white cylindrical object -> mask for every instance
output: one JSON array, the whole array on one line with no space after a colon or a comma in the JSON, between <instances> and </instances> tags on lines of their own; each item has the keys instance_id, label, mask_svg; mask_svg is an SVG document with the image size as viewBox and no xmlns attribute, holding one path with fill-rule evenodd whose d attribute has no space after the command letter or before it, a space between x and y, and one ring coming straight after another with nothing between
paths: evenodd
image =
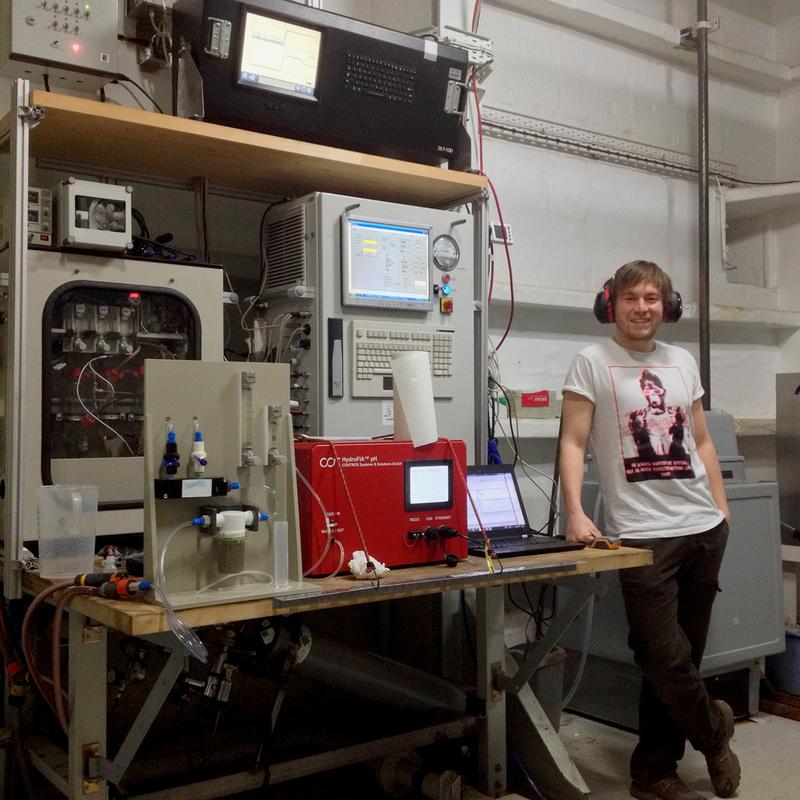
<instances>
[{"instance_id":1,"label":"white cylindrical object","mask_svg":"<svg viewBox=\"0 0 800 800\"><path fill-rule=\"evenodd\" d=\"M435 442L438 438L430 363L428 353L423 351L409 351L394 356L391 362L393 374L394 398L394 439L399 440L411 440L414 446L418 447Z\"/></svg>"},{"instance_id":2,"label":"white cylindrical object","mask_svg":"<svg viewBox=\"0 0 800 800\"><path fill-rule=\"evenodd\" d=\"M218 532L216 534L216 539L231 540L245 539L246 534L246 528L248 524L252 523L253 516L251 511L231 510L226 510L217 515Z\"/></svg>"},{"instance_id":3,"label":"white cylindrical object","mask_svg":"<svg viewBox=\"0 0 800 800\"><path fill-rule=\"evenodd\" d=\"M273 523L273 545L274 561L273 570L274 584L276 588L286 588L289 584L289 575L288 577L289 562L288 522L280 520Z\"/></svg>"}]
</instances>

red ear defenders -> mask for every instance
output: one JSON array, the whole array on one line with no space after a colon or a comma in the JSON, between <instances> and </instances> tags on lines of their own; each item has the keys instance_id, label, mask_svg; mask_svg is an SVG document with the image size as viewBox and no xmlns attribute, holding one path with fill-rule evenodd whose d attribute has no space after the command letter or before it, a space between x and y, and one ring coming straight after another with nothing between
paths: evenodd
<instances>
[{"instance_id":1,"label":"red ear defenders","mask_svg":"<svg viewBox=\"0 0 800 800\"><path fill-rule=\"evenodd\" d=\"M614 323L614 312L611 300L611 292L613 284L613 277L604 284L602 290L596 294L593 309L594 315L600 323ZM683 308L681 295L673 290L664 306L663 311L663 323L673 323L678 321L682 315Z\"/></svg>"}]
</instances>

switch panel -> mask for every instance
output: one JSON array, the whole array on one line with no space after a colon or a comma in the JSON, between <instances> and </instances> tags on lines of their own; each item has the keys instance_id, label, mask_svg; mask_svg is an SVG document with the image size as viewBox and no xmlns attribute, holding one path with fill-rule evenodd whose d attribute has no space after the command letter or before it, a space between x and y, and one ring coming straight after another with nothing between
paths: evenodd
<instances>
[{"instance_id":1,"label":"switch panel","mask_svg":"<svg viewBox=\"0 0 800 800\"><path fill-rule=\"evenodd\" d=\"M47 73L52 85L89 89L97 88L119 72L118 56L119 2L107 0L96 0L92 2L77 2L73 0L0 0L0 74L6 77L38 77Z\"/></svg>"}]
</instances>

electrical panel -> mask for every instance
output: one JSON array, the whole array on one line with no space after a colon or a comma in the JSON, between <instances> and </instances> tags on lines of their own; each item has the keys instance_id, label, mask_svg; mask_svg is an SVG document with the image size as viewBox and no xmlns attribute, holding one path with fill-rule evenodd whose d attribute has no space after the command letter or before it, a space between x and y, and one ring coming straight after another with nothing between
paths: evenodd
<instances>
[{"instance_id":1,"label":"electrical panel","mask_svg":"<svg viewBox=\"0 0 800 800\"><path fill-rule=\"evenodd\" d=\"M50 76L51 88L62 86L92 90L98 88L115 77L120 70L118 60L119 7L117 0L96 0L92 2L69 0L0 0L0 74L6 77L37 77L43 74Z\"/></svg>"},{"instance_id":2,"label":"electrical panel","mask_svg":"<svg viewBox=\"0 0 800 800\"><path fill-rule=\"evenodd\" d=\"M263 226L268 269L262 280L267 309L253 314L254 354L260 360L290 363L295 433L339 437L386 435L393 432L393 401L392 355L401 350L422 350L429 353L438 435L468 442L468 458L473 458L474 424L474 330L476 322L472 216L465 212L454 212L317 192L271 208Z\"/></svg>"},{"instance_id":3,"label":"electrical panel","mask_svg":"<svg viewBox=\"0 0 800 800\"><path fill-rule=\"evenodd\" d=\"M23 433L24 540L37 539L35 491L40 484L98 485L99 491L97 535L132 533L143 531L143 366L146 358L166 360L171 364L193 359L222 360L222 271L218 268L32 249L28 251L26 317L27 358L23 392L26 411ZM0 347L4 347L9 325L0 325ZM7 385L0 369L0 387Z\"/></svg>"}]
</instances>

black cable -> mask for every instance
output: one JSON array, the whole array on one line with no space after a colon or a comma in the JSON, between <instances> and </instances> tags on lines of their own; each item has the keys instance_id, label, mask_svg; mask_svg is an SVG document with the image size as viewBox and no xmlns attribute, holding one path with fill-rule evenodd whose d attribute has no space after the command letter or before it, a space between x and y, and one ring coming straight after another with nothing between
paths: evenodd
<instances>
[{"instance_id":1,"label":"black cable","mask_svg":"<svg viewBox=\"0 0 800 800\"><path fill-rule=\"evenodd\" d=\"M171 254L175 256L175 259L164 259L167 260L177 260L177 256L182 256L184 261L193 263L197 261L197 257L193 254L185 251L179 250L164 243L138 235L133 236L134 245L141 244L147 245L154 250L159 252L161 258L164 258L164 254ZM142 252L142 255L147 255L146 253Z\"/></svg>"},{"instance_id":2,"label":"black cable","mask_svg":"<svg viewBox=\"0 0 800 800\"><path fill-rule=\"evenodd\" d=\"M513 425L513 418L510 417L510 425L509 425L511 436L514 454L513 466L516 467L519 459L518 453L519 447L518 447ZM504 386L503 386L495 379L490 374L489 379L502 393L506 401L507 407L509 410L509 417L511 413L511 404L509 396Z\"/></svg>"},{"instance_id":3,"label":"black cable","mask_svg":"<svg viewBox=\"0 0 800 800\"><path fill-rule=\"evenodd\" d=\"M159 113L163 114L165 113L161 107L153 97L138 83L134 80L120 73L117 73L112 83L123 85L119 82L124 81L133 84L152 104L156 108Z\"/></svg>"},{"instance_id":4,"label":"black cable","mask_svg":"<svg viewBox=\"0 0 800 800\"><path fill-rule=\"evenodd\" d=\"M131 207L131 214L132 216L139 226L142 237L147 240L151 239L151 235L143 214L138 209Z\"/></svg>"},{"instance_id":5,"label":"black cable","mask_svg":"<svg viewBox=\"0 0 800 800\"><path fill-rule=\"evenodd\" d=\"M199 191L201 203L201 218L202 232L203 258L206 264L210 262L209 230L208 213L208 179L204 177L199 177Z\"/></svg>"},{"instance_id":6,"label":"black cable","mask_svg":"<svg viewBox=\"0 0 800 800\"><path fill-rule=\"evenodd\" d=\"M49 80L49 75L45 73L42 77L43 77L43 82L44 88L46 92L51 92Z\"/></svg>"},{"instance_id":7,"label":"black cable","mask_svg":"<svg viewBox=\"0 0 800 800\"><path fill-rule=\"evenodd\" d=\"M514 598L511 589L511 584L507 584L506 589L508 598L512 605L531 619L533 616L533 611L525 608L518 603Z\"/></svg>"},{"instance_id":8,"label":"black cable","mask_svg":"<svg viewBox=\"0 0 800 800\"><path fill-rule=\"evenodd\" d=\"M465 637L473 664L477 661L477 654L474 642L472 638L472 632L470 628L467 612L466 598L465 589L460 589L460 604Z\"/></svg>"},{"instance_id":9,"label":"black cable","mask_svg":"<svg viewBox=\"0 0 800 800\"><path fill-rule=\"evenodd\" d=\"M713 173L709 173L712 177L725 179L725 180L741 184L759 186L787 185L800 182L800 179L776 181L756 181L730 177Z\"/></svg>"},{"instance_id":10,"label":"black cable","mask_svg":"<svg viewBox=\"0 0 800 800\"><path fill-rule=\"evenodd\" d=\"M286 202L286 198L273 202L267 205L262 215L259 226L259 253L260 257L259 290L259 294L262 292L265 286L268 267L267 250L267 245L265 237L265 230L264 225L269 211L277 205Z\"/></svg>"},{"instance_id":11,"label":"black cable","mask_svg":"<svg viewBox=\"0 0 800 800\"><path fill-rule=\"evenodd\" d=\"M557 513L558 488L560 480L560 448L562 436L563 420L563 416L559 420L559 428L557 437L550 498L550 505L547 529L547 534L551 536L555 535L555 524Z\"/></svg>"}]
</instances>

